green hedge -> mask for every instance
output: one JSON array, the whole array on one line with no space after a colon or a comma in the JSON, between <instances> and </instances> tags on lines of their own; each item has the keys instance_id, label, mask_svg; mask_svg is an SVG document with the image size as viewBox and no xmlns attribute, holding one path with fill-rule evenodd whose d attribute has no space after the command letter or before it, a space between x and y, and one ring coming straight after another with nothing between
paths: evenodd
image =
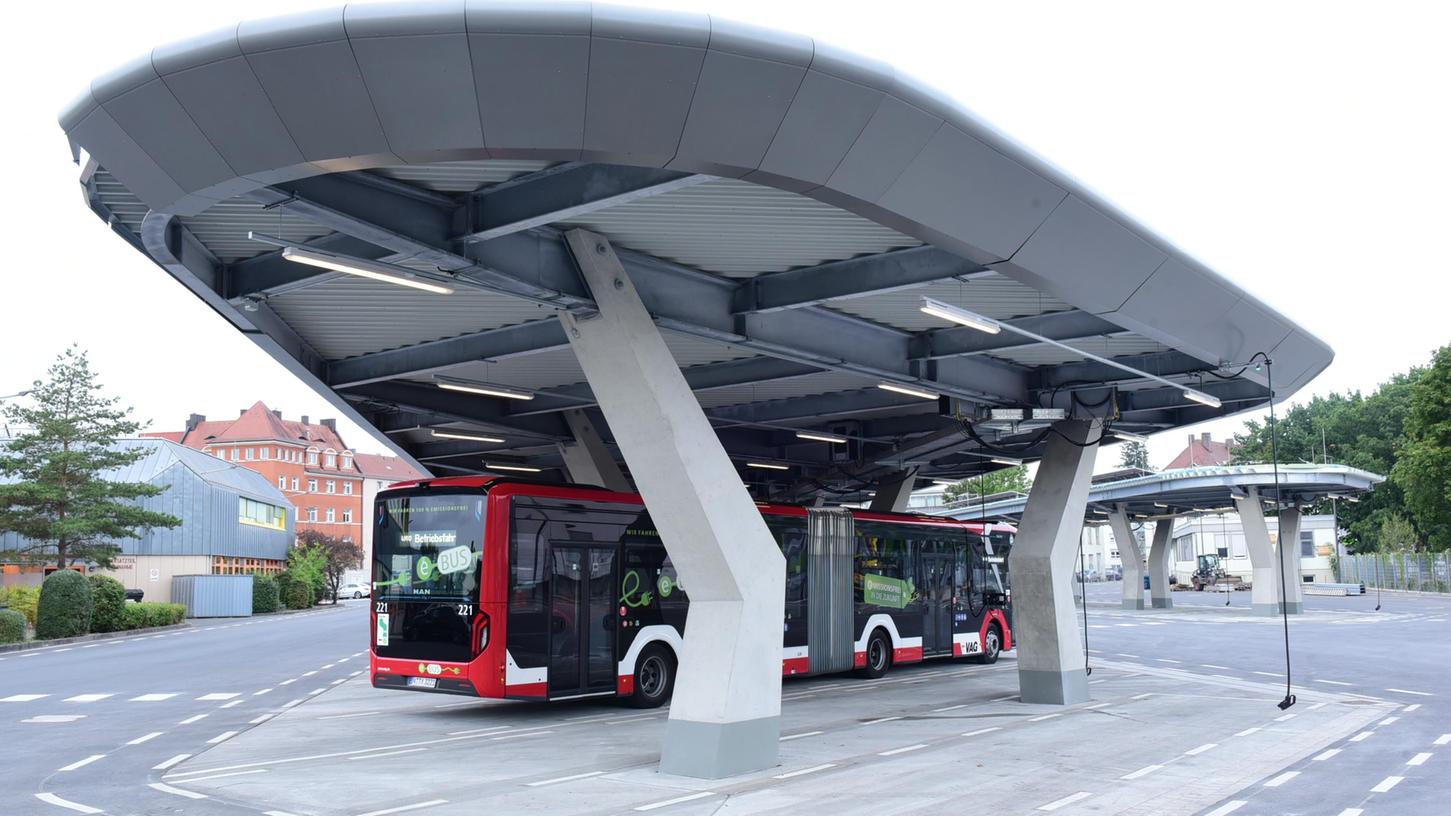
<instances>
[{"instance_id":1,"label":"green hedge","mask_svg":"<svg viewBox=\"0 0 1451 816\"><path fill-rule=\"evenodd\" d=\"M182 604L143 602L126 604L124 608L125 629L129 630L172 625L182 623L185 619L187 608Z\"/></svg>"},{"instance_id":2,"label":"green hedge","mask_svg":"<svg viewBox=\"0 0 1451 816\"><path fill-rule=\"evenodd\" d=\"M6 588L0 588L0 606L6 606L21 613L31 626L35 625L40 593L39 587L19 585Z\"/></svg>"},{"instance_id":3,"label":"green hedge","mask_svg":"<svg viewBox=\"0 0 1451 816\"><path fill-rule=\"evenodd\" d=\"M91 587L86 578L74 570L64 569L55 572L46 578L42 586L37 614L36 639L49 639L71 637L87 634L90 630L94 602Z\"/></svg>"},{"instance_id":4,"label":"green hedge","mask_svg":"<svg viewBox=\"0 0 1451 816\"><path fill-rule=\"evenodd\" d=\"M121 631L125 626L124 609L126 602L124 585L116 579L100 575L91 575L88 579L93 595L94 607L91 621L90 632L99 633Z\"/></svg>"},{"instance_id":5,"label":"green hedge","mask_svg":"<svg viewBox=\"0 0 1451 816\"><path fill-rule=\"evenodd\" d=\"M24 614L11 609L0 609L0 644L18 643L24 641L27 623Z\"/></svg>"},{"instance_id":6,"label":"green hedge","mask_svg":"<svg viewBox=\"0 0 1451 816\"><path fill-rule=\"evenodd\" d=\"M286 608L294 610L310 609L316 601L312 585L307 582L293 579L281 583L281 601Z\"/></svg>"},{"instance_id":7,"label":"green hedge","mask_svg":"<svg viewBox=\"0 0 1451 816\"><path fill-rule=\"evenodd\" d=\"M275 578L267 575L253 575L252 608L252 613L273 613L279 610L281 603L279 584Z\"/></svg>"}]
</instances>

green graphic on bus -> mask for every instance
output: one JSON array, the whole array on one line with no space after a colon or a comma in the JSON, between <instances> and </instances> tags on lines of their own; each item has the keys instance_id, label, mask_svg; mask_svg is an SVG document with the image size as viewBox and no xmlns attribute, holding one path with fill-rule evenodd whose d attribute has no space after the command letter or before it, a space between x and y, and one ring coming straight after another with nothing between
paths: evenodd
<instances>
[{"instance_id":1,"label":"green graphic on bus","mask_svg":"<svg viewBox=\"0 0 1451 816\"><path fill-rule=\"evenodd\" d=\"M911 581L905 581L866 572L863 576L863 603L900 609L905 607L913 598L915 590Z\"/></svg>"}]
</instances>

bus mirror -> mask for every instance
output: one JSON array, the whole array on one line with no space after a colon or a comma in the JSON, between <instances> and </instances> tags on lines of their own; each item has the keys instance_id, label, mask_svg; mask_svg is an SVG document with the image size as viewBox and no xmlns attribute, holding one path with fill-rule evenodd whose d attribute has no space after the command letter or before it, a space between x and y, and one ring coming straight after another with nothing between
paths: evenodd
<instances>
[{"instance_id":1,"label":"bus mirror","mask_svg":"<svg viewBox=\"0 0 1451 816\"><path fill-rule=\"evenodd\" d=\"M1006 607L1008 604L1008 598L1006 594L1001 592L990 592L983 593L984 600L987 605L994 607Z\"/></svg>"}]
</instances>

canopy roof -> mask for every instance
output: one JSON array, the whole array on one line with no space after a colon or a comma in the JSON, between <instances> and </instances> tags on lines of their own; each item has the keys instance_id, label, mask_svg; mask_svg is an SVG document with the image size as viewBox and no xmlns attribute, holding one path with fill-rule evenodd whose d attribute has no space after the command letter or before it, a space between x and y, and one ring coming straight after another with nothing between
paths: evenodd
<instances>
[{"instance_id":1,"label":"canopy roof","mask_svg":"<svg viewBox=\"0 0 1451 816\"><path fill-rule=\"evenodd\" d=\"M592 396L554 315L593 306L559 235L581 226L611 239L731 455L791 469L750 475L760 496L798 499L822 490L848 499L890 469L920 465L922 476L962 476L997 467L980 449L985 442L1030 459L1042 450L1041 424L981 423L990 408L1112 406L1119 427L1146 434L1264 405L1268 372L1244 366L1258 352L1272 358L1277 400L1307 384L1333 357L1323 342L1149 231L953 102L882 64L802 37L699 15L595 5L454 2L365 5L250 22L156 49L94 82L60 117L74 150L87 154L82 180L93 211L355 421L381 432L397 452L438 473L481 471L487 463L557 468L566 408L594 411ZM280 243L388 262L456 290L444 296L291 263L281 258ZM919 312L923 294L1032 333L985 334ZM438 375L528 390L529 402L440 391ZM1183 389L1104 363L1105 359L1216 396L1222 408L1185 401ZM882 383L913 386L954 400L945 405L877 388ZM505 438L504 444L435 438L431 428ZM850 445L798 440L797 428L850 438Z\"/></svg>"}]
</instances>

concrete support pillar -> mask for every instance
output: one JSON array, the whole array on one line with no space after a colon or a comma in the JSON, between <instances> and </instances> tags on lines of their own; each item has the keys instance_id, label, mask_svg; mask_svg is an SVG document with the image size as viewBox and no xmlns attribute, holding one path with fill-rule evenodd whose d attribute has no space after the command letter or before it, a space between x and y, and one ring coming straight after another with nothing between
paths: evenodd
<instances>
[{"instance_id":1,"label":"concrete support pillar","mask_svg":"<svg viewBox=\"0 0 1451 816\"><path fill-rule=\"evenodd\" d=\"M1122 567L1122 600L1121 604L1123 609L1140 610L1144 609L1144 555L1134 534L1126 507L1118 506L1109 514L1109 521L1120 555Z\"/></svg>"},{"instance_id":2,"label":"concrete support pillar","mask_svg":"<svg viewBox=\"0 0 1451 816\"><path fill-rule=\"evenodd\" d=\"M1260 498L1256 490L1251 487L1245 497L1234 499L1240 518L1252 567L1252 613L1260 615L1278 615L1281 611L1280 603L1279 574L1276 564L1276 554L1269 538L1268 527Z\"/></svg>"},{"instance_id":3,"label":"concrete support pillar","mask_svg":"<svg viewBox=\"0 0 1451 816\"><path fill-rule=\"evenodd\" d=\"M1285 581L1283 601L1288 614L1301 614L1303 610L1303 588L1301 572L1301 551L1299 537L1302 514L1297 506L1280 510L1278 517L1278 541L1277 552Z\"/></svg>"},{"instance_id":4,"label":"concrete support pillar","mask_svg":"<svg viewBox=\"0 0 1451 816\"><path fill-rule=\"evenodd\" d=\"M1089 700L1086 667L1072 597L1073 572L1097 445L1084 445L1100 438L1100 421L1066 420L1054 424L1062 436L1051 435L1021 519L1018 535L1009 557L1013 587L1015 639L1017 646L1021 700L1028 703L1073 704Z\"/></svg>"},{"instance_id":5,"label":"concrete support pillar","mask_svg":"<svg viewBox=\"0 0 1451 816\"><path fill-rule=\"evenodd\" d=\"M1148 561L1148 572L1150 580L1151 607L1155 609L1168 609L1173 607L1173 603L1170 579L1172 556L1172 542L1173 518L1156 521Z\"/></svg>"},{"instance_id":6,"label":"concrete support pillar","mask_svg":"<svg viewBox=\"0 0 1451 816\"><path fill-rule=\"evenodd\" d=\"M572 409L561 412L574 438L573 443L560 443L559 448L569 478L573 483L594 485L621 492L629 492L631 488L588 415L582 409Z\"/></svg>"},{"instance_id":7,"label":"concrete support pillar","mask_svg":"<svg viewBox=\"0 0 1451 816\"><path fill-rule=\"evenodd\" d=\"M707 778L720 778L775 766L778 756L785 562L765 523L608 241L593 233L573 229L564 236L599 310L589 315L561 314L560 321L652 518L690 596L687 629L662 750L661 772Z\"/></svg>"},{"instance_id":8,"label":"concrete support pillar","mask_svg":"<svg viewBox=\"0 0 1451 816\"><path fill-rule=\"evenodd\" d=\"M905 512L908 507L910 496L916 481L917 468L913 467L905 470L895 472L878 483L875 494L869 505L870 510L880 512Z\"/></svg>"}]
</instances>

